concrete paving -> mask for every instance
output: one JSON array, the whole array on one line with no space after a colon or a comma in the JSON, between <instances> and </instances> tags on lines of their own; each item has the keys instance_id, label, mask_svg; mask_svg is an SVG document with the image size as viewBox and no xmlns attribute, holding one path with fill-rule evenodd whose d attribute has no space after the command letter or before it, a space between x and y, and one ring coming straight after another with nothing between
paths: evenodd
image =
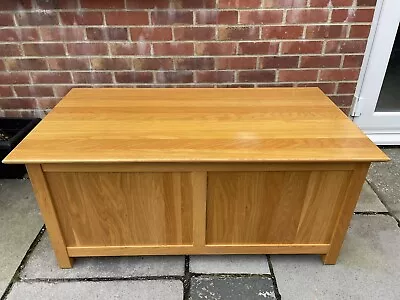
<instances>
[{"instance_id":1,"label":"concrete paving","mask_svg":"<svg viewBox=\"0 0 400 300\"><path fill-rule=\"evenodd\" d=\"M276 299L274 291L273 282L271 278L258 276L246 277L211 276L201 276L197 277L193 277L191 282L190 299L194 300L205 299L246 299L250 300L263 299Z\"/></svg>"},{"instance_id":2,"label":"concrete paving","mask_svg":"<svg viewBox=\"0 0 400 300\"><path fill-rule=\"evenodd\" d=\"M386 154L391 158L391 161L383 163L374 163L372 164L368 174L367 179L380 198L394 215L400 220L400 148L391 148L389 149L383 149Z\"/></svg>"},{"instance_id":3,"label":"concrete paving","mask_svg":"<svg viewBox=\"0 0 400 300\"><path fill-rule=\"evenodd\" d=\"M215 273L220 274L270 274L270 272L267 259L265 255L212 255L208 256L190 256L190 272L194 273L209 274Z\"/></svg>"},{"instance_id":4,"label":"concrete paving","mask_svg":"<svg viewBox=\"0 0 400 300\"><path fill-rule=\"evenodd\" d=\"M76 258L72 269L60 269L57 265L56 260L47 235L45 234L32 253L29 260L21 274L21 279L55 279L78 278L126 278L150 276L184 276L184 268L185 261L183 256L160 256L128 257L109 257L87 258Z\"/></svg>"},{"instance_id":5,"label":"concrete paving","mask_svg":"<svg viewBox=\"0 0 400 300\"><path fill-rule=\"evenodd\" d=\"M333 299L379 299L392 300L399 299L400 291L400 261L398 248L400 244L400 229L393 217L382 215L369 216L361 215L354 216L340 255L336 265L328 266L322 265L320 257L315 255L298 255L294 256L276 255L271 256L272 264L279 291L283 299L295 299L299 300L318 299L328 300Z\"/></svg>"},{"instance_id":6,"label":"concrete paving","mask_svg":"<svg viewBox=\"0 0 400 300\"><path fill-rule=\"evenodd\" d=\"M25 282L19 282L15 284L7 298L9 300L35 299L46 300L77 300L96 299L141 300L154 300L158 299L171 300L181 300L183 297L183 285L181 281L177 280L152 280L150 281L119 281L81 282L58 282L54 283L40 282L27 283Z\"/></svg>"},{"instance_id":7,"label":"concrete paving","mask_svg":"<svg viewBox=\"0 0 400 300\"><path fill-rule=\"evenodd\" d=\"M368 183L364 183L360 196L359 200L355 209L355 212L387 212L387 210L378 197L371 187Z\"/></svg>"},{"instance_id":8,"label":"concrete paving","mask_svg":"<svg viewBox=\"0 0 400 300\"><path fill-rule=\"evenodd\" d=\"M3 294L10 281L30 246L43 225L43 222L34 198L29 180L23 179L21 180L0 180L0 274L0 296Z\"/></svg>"}]
</instances>

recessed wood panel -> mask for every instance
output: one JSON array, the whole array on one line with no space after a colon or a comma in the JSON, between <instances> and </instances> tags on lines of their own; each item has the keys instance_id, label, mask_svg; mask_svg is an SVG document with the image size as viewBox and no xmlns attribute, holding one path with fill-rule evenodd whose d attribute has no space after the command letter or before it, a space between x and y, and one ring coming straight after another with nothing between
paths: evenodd
<instances>
[{"instance_id":1,"label":"recessed wood panel","mask_svg":"<svg viewBox=\"0 0 400 300\"><path fill-rule=\"evenodd\" d=\"M330 242L336 220L344 199L347 184L351 171L343 171L332 170L328 171L260 172L208 172L207 226L207 244L292 244L324 244Z\"/></svg>"},{"instance_id":2,"label":"recessed wood panel","mask_svg":"<svg viewBox=\"0 0 400 300\"><path fill-rule=\"evenodd\" d=\"M192 220L193 174L189 173L64 173L53 172L55 173L45 173L67 246L95 246L154 245L192 245Z\"/></svg>"}]
</instances>

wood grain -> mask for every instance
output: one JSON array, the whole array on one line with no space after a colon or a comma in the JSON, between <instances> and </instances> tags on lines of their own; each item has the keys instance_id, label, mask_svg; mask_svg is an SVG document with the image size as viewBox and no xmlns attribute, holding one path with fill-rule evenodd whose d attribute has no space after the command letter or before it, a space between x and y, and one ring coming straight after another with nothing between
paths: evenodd
<instances>
[{"instance_id":1,"label":"wood grain","mask_svg":"<svg viewBox=\"0 0 400 300\"><path fill-rule=\"evenodd\" d=\"M317 88L204 89L114 89L73 89L52 111L5 159L4 163L70 163L145 162L313 162L384 161L389 159Z\"/></svg>"},{"instance_id":2,"label":"wood grain","mask_svg":"<svg viewBox=\"0 0 400 300\"><path fill-rule=\"evenodd\" d=\"M207 244L255 244L275 244L279 243L294 244L328 244L332 237L335 221L339 216L340 208L343 202L349 176L351 171L301 171L279 172L210 172L208 176L207 221Z\"/></svg>"},{"instance_id":3,"label":"wood grain","mask_svg":"<svg viewBox=\"0 0 400 300\"><path fill-rule=\"evenodd\" d=\"M26 166L32 184L36 199L40 208L40 210L46 225L46 229L49 235L50 240L56 256L58 264L60 268L71 268L73 261L69 256L67 252L66 245L59 222L59 218L53 203L52 198L49 192L48 186L42 170L41 166L36 164L32 164Z\"/></svg>"},{"instance_id":4,"label":"wood grain","mask_svg":"<svg viewBox=\"0 0 400 300\"><path fill-rule=\"evenodd\" d=\"M193 174L187 173L46 173L55 207L60 216L59 221L67 246L106 246L143 245L192 245L193 241L192 229L193 184L196 179Z\"/></svg>"}]
</instances>

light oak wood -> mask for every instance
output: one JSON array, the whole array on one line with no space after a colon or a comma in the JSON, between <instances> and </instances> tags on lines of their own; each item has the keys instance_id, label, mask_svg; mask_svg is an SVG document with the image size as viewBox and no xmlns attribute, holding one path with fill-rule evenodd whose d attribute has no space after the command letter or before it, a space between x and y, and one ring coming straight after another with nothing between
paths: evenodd
<instances>
[{"instance_id":1,"label":"light oak wood","mask_svg":"<svg viewBox=\"0 0 400 300\"><path fill-rule=\"evenodd\" d=\"M201 254L264 254L317 254L326 253L329 248L329 244L293 244L289 245L285 244L268 244L264 245L209 245L199 248L188 246L167 245L163 246L110 246L88 247L67 247L68 253L72 257L101 256L120 256L143 255L181 255L188 254L192 255Z\"/></svg>"},{"instance_id":2,"label":"light oak wood","mask_svg":"<svg viewBox=\"0 0 400 300\"><path fill-rule=\"evenodd\" d=\"M359 167L354 170L351 177L346 190L346 194L343 196L344 200L340 209L340 217L335 219L335 226L334 233L330 242L330 246L329 250L327 254L322 256L324 264L336 264L337 259L346 233L352 217L355 208L361 192L363 184L365 180L370 164L366 163L367 164L360 164Z\"/></svg>"},{"instance_id":3,"label":"light oak wood","mask_svg":"<svg viewBox=\"0 0 400 300\"><path fill-rule=\"evenodd\" d=\"M31 180L36 199L40 208L42 216L45 222L47 231L60 268L71 268L73 262L67 252L66 245L60 226L56 210L53 205L51 196L49 192L47 184L40 165L34 164L26 165L30 180Z\"/></svg>"},{"instance_id":4,"label":"light oak wood","mask_svg":"<svg viewBox=\"0 0 400 300\"><path fill-rule=\"evenodd\" d=\"M182 245L193 245L192 227L193 184L196 179L192 173L46 173L55 208L60 214L59 223L68 246L94 246L105 245L112 246L135 245L165 245L169 244Z\"/></svg>"},{"instance_id":5,"label":"light oak wood","mask_svg":"<svg viewBox=\"0 0 400 300\"><path fill-rule=\"evenodd\" d=\"M329 243L333 230L333 221L337 219L343 196L349 179L350 171L291 171L289 172L210 172L208 182L207 217L207 244L252 244L301 243L322 244Z\"/></svg>"},{"instance_id":6,"label":"light oak wood","mask_svg":"<svg viewBox=\"0 0 400 300\"><path fill-rule=\"evenodd\" d=\"M277 89L73 89L52 111L5 159L4 163L27 163L33 186L60 266L66 268L73 266L70 257L91 256L140 255L224 254L297 253L321 254L325 264L335 263L340 249L370 162L388 160L387 156L378 148L317 88L281 88Z\"/></svg>"},{"instance_id":7,"label":"light oak wood","mask_svg":"<svg viewBox=\"0 0 400 300\"><path fill-rule=\"evenodd\" d=\"M302 162L384 161L388 159L318 88L200 89L130 89L73 89L49 114L9 155L3 162L10 163L53 163L90 162L94 163L123 162Z\"/></svg>"}]
</instances>

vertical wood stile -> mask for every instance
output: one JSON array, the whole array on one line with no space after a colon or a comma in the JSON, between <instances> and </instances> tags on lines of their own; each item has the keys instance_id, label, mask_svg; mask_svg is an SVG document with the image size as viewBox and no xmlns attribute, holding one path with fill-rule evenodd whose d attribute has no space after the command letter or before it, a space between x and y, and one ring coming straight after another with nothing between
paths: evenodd
<instances>
[{"instance_id":1,"label":"vertical wood stile","mask_svg":"<svg viewBox=\"0 0 400 300\"><path fill-rule=\"evenodd\" d=\"M207 190L207 172L192 172L193 200L193 246L196 248L202 248L205 246L206 238L206 212Z\"/></svg>"}]
</instances>

